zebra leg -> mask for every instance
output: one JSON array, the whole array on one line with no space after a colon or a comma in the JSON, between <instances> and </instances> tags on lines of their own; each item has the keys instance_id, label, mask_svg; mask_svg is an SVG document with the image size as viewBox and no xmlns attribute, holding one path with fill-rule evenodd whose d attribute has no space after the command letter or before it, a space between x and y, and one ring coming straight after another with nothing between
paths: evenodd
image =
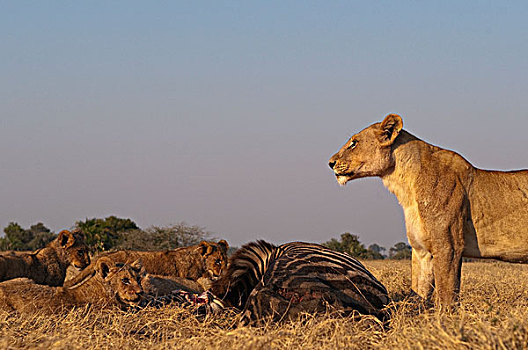
<instances>
[{"instance_id":1,"label":"zebra leg","mask_svg":"<svg viewBox=\"0 0 528 350\"><path fill-rule=\"evenodd\" d=\"M261 325L268 321L279 321L284 317L288 310L288 302L265 287L259 284L252 292L248 298L239 323L239 326L257 325Z\"/></svg>"},{"instance_id":2,"label":"zebra leg","mask_svg":"<svg viewBox=\"0 0 528 350\"><path fill-rule=\"evenodd\" d=\"M240 326L253 325L262 325L268 321L279 322L289 320L296 320L300 315L308 313L308 314L323 313L329 311L337 311L342 315L347 314L356 309L358 305L350 310L349 305L344 305L342 300L340 300L330 293L326 292L310 292L307 290L291 290L271 288L264 286L255 288L249 297L239 323Z\"/></svg>"}]
</instances>

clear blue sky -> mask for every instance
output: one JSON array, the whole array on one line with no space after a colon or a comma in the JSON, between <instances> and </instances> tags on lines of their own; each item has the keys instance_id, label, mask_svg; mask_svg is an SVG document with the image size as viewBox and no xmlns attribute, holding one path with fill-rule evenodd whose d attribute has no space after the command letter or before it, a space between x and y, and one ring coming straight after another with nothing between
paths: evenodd
<instances>
[{"instance_id":1,"label":"clear blue sky","mask_svg":"<svg viewBox=\"0 0 528 350\"><path fill-rule=\"evenodd\" d=\"M405 129L428 141L459 152L478 167L498 169L527 168L528 86L528 3L523 1L364 2L344 1L188 1L184 2L94 1L0 1L0 227L14 220L25 227L40 221L54 230L71 227L76 220L113 215L131 218L143 227L181 222L202 226L236 246L259 237L277 242L296 240L323 242L346 231L358 234L362 242L390 246L405 239L402 209L378 179L357 180L339 188L327 164L328 158L355 132L383 118L389 111L402 114Z\"/></svg>"}]
</instances>

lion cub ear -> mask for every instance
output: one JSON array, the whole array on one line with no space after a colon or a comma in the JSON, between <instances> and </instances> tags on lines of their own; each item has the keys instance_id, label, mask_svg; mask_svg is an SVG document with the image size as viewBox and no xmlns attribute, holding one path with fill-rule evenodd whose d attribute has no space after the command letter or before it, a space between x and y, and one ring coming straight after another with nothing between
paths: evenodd
<instances>
[{"instance_id":1,"label":"lion cub ear","mask_svg":"<svg viewBox=\"0 0 528 350\"><path fill-rule=\"evenodd\" d=\"M199 246L197 249L200 253L202 256L206 256L212 253L214 248L213 247L209 242L205 241L201 241L199 244Z\"/></svg>"},{"instance_id":2,"label":"lion cub ear","mask_svg":"<svg viewBox=\"0 0 528 350\"><path fill-rule=\"evenodd\" d=\"M75 242L75 240L74 236L71 231L66 230L62 230L59 234L58 236L58 240L59 244L62 248L66 248L71 247Z\"/></svg>"},{"instance_id":3,"label":"lion cub ear","mask_svg":"<svg viewBox=\"0 0 528 350\"><path fill-rule=\"evenodd\" d=\"M218 244L226 253L229 248L229 246L227 242L227 241L222 239L222 240L219 241Z\"/></svg>"},{"instance_id":4,"label":"lion cub ear","mask_svg":"<svg viewBox=\"0 0 528 350\"><path fill-rule=\"evenodd\" d=\"M382 146L387 146L392 145L396 138L399 134L403 126L403 122L401 117L396 114L388 114L385 118L380 125L380 132L379 139Z\"/></svg>"},{"instance_id":5,"label":"lion cub ear","mask_svg":"<svg viewBox=\"0 0 528 350\"><path fill-rule=\"evenodd\" d=\"M108 276L111 268L115 265L113 261L110 259L106 257L102 257L97 260L96 265L96 272L105 280Z\"/></svg>"},{"instance_id":6,"label":"lion cub ear","mask_svg":"<svg viewBox=\"0 0 528 350\"><path fill-rule=\"evenodd\" d=\"M72 236L74 240L79 240L84 241L85 237L84 232L79 228L75 228L75 229L71 231Z\"/></svg>"},{"instance_id":7,"label":"lion cub ear","mask_svg":"<svg viewBox=\"0 0 528 350\"><path fill-rule=\"evenodd\" d=\"M141 259L138 259L136 260L130 264L130 266L133 270L139 274L143 274L146 273L146 272L142 263Z\"/></svg>"}]
</instances>

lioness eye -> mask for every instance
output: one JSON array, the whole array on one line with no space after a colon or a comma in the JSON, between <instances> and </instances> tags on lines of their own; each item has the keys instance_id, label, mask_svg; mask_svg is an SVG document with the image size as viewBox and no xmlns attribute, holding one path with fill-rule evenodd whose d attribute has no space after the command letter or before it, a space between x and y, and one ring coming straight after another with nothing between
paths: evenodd
<instances>
[{"instance_id":1,"label":"lioness eye","mask_svg":"<svg viewBox=\"0 0 528 350\"><path fill-rule=\"evenodd\" d=\"M127 284L126 285L130 284L130 282L129 278L123 278L122 280L123 284Z\"/></svg>"},{"instance_id":2,"label":"lioness eye","mask_svg":"<svg viewBox=\"0 0 528 350\"><path fill-rule=\"evenodd\" d=\"M351 149L355 148L357 144L357 140L353 140L349 143L351 144L347 147L347 149Z\"/></svg>"},{"instance_id":3,"label":"lioness eye","mask_svg":"<svg viewBox=\"0 0 528 350\"><path fill-rule=\"evenodd\" d=\"M220 265L221 264L221 260L219 259L218 258L215 262L216 265Z\"/></svg>"}]
</instances>

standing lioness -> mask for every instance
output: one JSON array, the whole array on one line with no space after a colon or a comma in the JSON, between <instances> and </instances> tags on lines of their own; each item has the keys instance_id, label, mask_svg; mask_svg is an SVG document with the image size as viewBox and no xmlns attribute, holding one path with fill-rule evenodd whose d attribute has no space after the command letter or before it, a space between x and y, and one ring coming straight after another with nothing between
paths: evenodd
<instances>
[{"instance_id":1,"label":"standing lioness","mask_svg":"<svg viewBox=\"0 0 528 350\"><path fill-rule=\"evenodd\" d=\"M460 285L461 257L492 258L513 262L528 262L528 170L502 172L477 169L457 153L431 145L402 130L403 123L400 116L391 113L380 123L373 124L350 138L344 146L329 161L339 184L344 185L352 179L370 176L379 176L387 188L395 194L404 211L408 239L412 247L412 289L422 297L429 298L436 285L436 296L441 304L449 304L456 298Z\"/></svg>"}]
</instances>

